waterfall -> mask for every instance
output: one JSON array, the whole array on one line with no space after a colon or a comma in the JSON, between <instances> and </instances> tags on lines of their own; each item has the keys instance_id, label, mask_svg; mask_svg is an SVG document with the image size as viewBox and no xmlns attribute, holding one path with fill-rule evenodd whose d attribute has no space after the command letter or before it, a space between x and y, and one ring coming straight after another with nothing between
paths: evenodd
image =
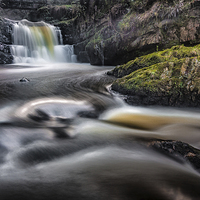
<instances>
[{"instance_id":1,"label":"waterfall","mask_svg":"<svg viewBox=\"0 0 200 200\"><path fill-rule=\"evenodd\" d=\"M11 47L11 52L14 58L14 63L37 63L60 62L76 62L76 56L74 55L73 46L71 45L63 45L62 35L59 28L48 24L44 22L30 22L26 20L23 20L13 25L13 44Z\"/></svg>"}]
</instances>

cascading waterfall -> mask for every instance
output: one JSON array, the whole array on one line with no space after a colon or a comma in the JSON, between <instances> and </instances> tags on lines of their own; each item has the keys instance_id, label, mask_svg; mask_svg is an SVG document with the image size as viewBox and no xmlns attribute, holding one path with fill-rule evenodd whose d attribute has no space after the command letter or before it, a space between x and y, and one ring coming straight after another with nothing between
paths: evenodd
<instances>
[{"instance_id":1,"label":"cascading waterfall","mask_svg":"<svg viewBox=\"0 0 200 200\"><path fill-rule=\"evenodd\" d=\"M71 45L63 45L63 42L61 32L59 28L48 24L44 22L30 22L26 20L21 21L13 25L13 44L11 47L11 52L14 58L14 63L35 63L58 62L76 62L76 56L74 55L73 46Z\"/></svg>"}]
</instances>

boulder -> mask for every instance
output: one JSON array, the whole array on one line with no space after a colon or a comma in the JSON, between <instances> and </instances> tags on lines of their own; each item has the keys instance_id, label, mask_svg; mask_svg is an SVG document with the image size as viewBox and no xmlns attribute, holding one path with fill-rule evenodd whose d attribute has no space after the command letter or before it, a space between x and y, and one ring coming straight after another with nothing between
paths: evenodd
<instances>
[{"instance_id":1,"label":"boulder","mask_svg":"<svg viewBox=\"0 0 200 200\"><path fill-rule=\"evenodd\" d=\"M123 94L129 95L126 99L128 103L133 104L147 105L184 106L200 106L200 83L199 79L200 75L200 59L199 55L200 51L200 47L199 45L192 47L187 47L183 46L175 46L170 49L168 49L137 58L136 59L125 64L117 67L108 74L114 75L117 77L123 77L116 80L112 85L112 89L119 92Z\"/></svg>"},{"instance_id":2,"label":"boulder","mask_svg":"<svg viewBox=\"0 0 200 200\"><path fill-rule=\"evenodd\" d=\"M148 147L151 147L160 152L164 154L176 158L174 159L179 159L180 162L182 162L182 160L185 160L192 165L195 169L199 170L200 168L200 150L193 147L186 143L180 141L164 140L151 140L153 141L149 141L147 144Z\"/></svg>"}]
</instances>

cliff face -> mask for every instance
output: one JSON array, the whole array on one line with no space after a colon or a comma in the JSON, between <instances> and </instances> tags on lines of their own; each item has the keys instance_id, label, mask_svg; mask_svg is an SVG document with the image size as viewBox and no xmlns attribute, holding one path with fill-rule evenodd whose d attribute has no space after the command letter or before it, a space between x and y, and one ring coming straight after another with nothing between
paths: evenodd
<instances>
[{"instance_id":1,"label":"cliff face","mask_svg":"<svg viewBox=\"0 0 200 200\"><path fill-rule=\"evenodd\" d=\"M0 64L11 64L13 61L13 56L11 54L9 45L12 44L12 22L9 20L5 20L7 19L0 18Z\"/></svg>"},{"instance_id":2,"label":"cliff face","mask_svg":"<svg viewBox=\"0 0 200 200\"><path fill-rule=\"evenodd\" d=\"M200 34L199 21L200 13L199 9L200 5L200 1L182 0L176 0L172 1L168 0L138 0L132 1L126 0L122 1L104 0L84 0L79 3L62 6L47 6L38 10L38 19L44 19L49 22L59 26L62 30L65 43L70 44L75 44L75 50L78 55L79 60L86 59L87 55L91 64L100 65L116 65L124 63L139 56L179 44L185 44L192 45L200 42Z\"/></svg>"},{"instance_id":3,"label":"cliff face","mask_svg":"<svg viewBox=\"0 0 200 200\"><path fill-rule=\"evenodd\" d=\"M200 42L200 24L199 20L200 14L200 1L182 0L137 0L133 1L129 0L82 0L78 1L66 1L66 5L48 5L37 10L34 14L35 20L42 20L60 27L62 31L64 42L66 44L75 44L75 52L78 56L79 61L85 62L89 62L94 65L115 65L122 64L139 56L147 54L155 51L164 49L178 44L193 45ZM29 19L32 13L24 13L23 16Z\"/></svg>"}]
</instances>

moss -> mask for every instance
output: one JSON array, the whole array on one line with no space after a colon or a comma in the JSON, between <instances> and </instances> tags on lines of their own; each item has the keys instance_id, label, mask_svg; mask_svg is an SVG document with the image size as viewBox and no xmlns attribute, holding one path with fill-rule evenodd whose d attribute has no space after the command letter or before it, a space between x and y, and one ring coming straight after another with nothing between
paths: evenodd
<instances>
[{"instance_id":1,"label":"moss","mask_svg":"<svg viewBox=\"0 0 200 200\"><path fill-rule=\"evenodd\" d=\"M113 74L117 77L121 77L125 75L127 75L134 71L136 69L142 68L144 67L148 67L158 63L166 62L174 62L181 58L190 57L200 56L200 45L199 45L192 47L186 47L182 45L176 45L178 46L173 46L172 48L161 51L156 52L143 56L139 57L134 60L132 60L127 63L123 65L118 66L113 70Z\"/></svg>"},{"instance_id":2,"label":"moss","mask_svg":"<svg viewBox=\"0 0 200 200\"><path fill-rule=\"evenodd\" d=\"M118 28L120 32L126 32L131 31L134 21L135 13L131 14L129 13L125 15L124 15L123 19L118 23Z\"/></svg>"},{"instance_id":3,"label":"moss","mask_svg":"<svg viewBox=\"0 0 200 200\"><path fill-rule=\"evenodd\" d=\"M74 18L69 20L67 20L59 21L54 23L54 25L59 25L64 24L69 25L73 25L73 24L77 17Z\"/></svg>"},{"instance_id":4,"label":"moss","mask_svg":"<svg viewBox=\"0 0 200 200\"><path fill-rule=\"evenodd\" d=\"M108 29L109 29L109 26L105 26L107 27L104 27L95 33L95 35L91 38L89 43L86 46L86 48L89 48L91 46L95 47L97 44L97 46L101 46L106 43L108 43L112 41L114 41L117 47L118 42L117 44L118 40L116 39L114 38L116 38L116 34L110 36L106 34Z\"/></svg>"},{"instance_id":5,"label":"moss","mask_svg":"<svg viewBox=\"0 0 200 200\"><path fill-rule=\"evenodd\" d=\"M186 91L190 92L195 90L198 94L200 91L200 61L199 63L200 57L187 57L185 58L177 59L173 61L168 61L162 62L137 70L126 76L122 78L115 81L113 85L118 87L129 93L133 93L141 91L144 91L158 94L162 93L168 96L177 93L181 93L182 91Z\"/></svg>"}]
</instances>

